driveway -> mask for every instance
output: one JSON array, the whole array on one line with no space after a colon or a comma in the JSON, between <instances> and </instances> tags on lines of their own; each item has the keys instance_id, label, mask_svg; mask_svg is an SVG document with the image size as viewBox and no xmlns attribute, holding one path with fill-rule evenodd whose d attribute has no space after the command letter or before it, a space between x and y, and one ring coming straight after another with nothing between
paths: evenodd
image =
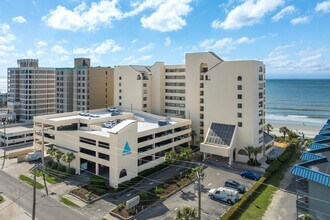
<instances>
[{"instance_id":1,"label":"driveway","mask_svg":"<svg viewBox=\"0 0 330 220\"><path fill-rule=\"evenodd\" d=\"M208 195L208 191L212 188L217 188L224 185L225 181L228 179L232 179L237 181L249 188L251 187L254 181L241 178L238 170L213 167L208 167L204 170L205 176L203 181L201 204L202 202L202 219L219 219L219 216L227 210L230 206L225 203L210 199ZM186 187L172 196L167 199L163 202L157 205L138 214L135 218L138 219L174 219L178 210L186 206L197 208L198 206L198 200L197 193L194 189L194 184L191 184Z\"/></svg>"}]
</instances>

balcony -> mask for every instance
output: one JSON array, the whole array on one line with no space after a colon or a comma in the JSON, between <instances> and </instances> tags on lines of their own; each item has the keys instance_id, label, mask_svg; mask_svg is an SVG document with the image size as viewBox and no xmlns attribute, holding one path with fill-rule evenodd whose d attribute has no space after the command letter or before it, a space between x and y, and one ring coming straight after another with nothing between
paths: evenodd
<instances>
[{"instance_id":1,"label":"balcony","mask_svg":"<svg viewBox=\"0 0 330 220\"><path fill-rule=\"evenodd\" d=\"M298 194L307 195L308 195L309 191L308 190L308 180L305 178L297 178L296 181L296 190Z\"/></svg>"}]
</instances>

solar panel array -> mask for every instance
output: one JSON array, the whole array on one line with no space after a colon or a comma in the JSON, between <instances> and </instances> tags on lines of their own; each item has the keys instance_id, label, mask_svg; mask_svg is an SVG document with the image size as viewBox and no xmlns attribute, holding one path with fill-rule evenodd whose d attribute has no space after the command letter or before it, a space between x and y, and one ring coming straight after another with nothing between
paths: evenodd
<instances>
[{"instance_id":1,"label":"solar panel array","mask_svg":"<svg viewBox=\"0 0 330 220\"><path fill-rule=\"evenodd\" d=\"M222 124L216 123L212 123L207 137L205 143L220 145L225 145L229 146L231 142L235 128L235 126L233 125Z\"/></svg>"}]
</instances>

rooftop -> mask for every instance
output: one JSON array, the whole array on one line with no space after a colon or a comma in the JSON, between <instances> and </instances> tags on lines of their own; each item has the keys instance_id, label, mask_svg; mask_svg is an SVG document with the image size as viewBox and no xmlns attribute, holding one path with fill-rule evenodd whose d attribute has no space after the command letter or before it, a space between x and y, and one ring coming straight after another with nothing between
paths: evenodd
<instances>
[{"instance_id":1,"label":"rooftop","mask_svg":"<svg viewBox=\"0 0 330 220\"><path fill-rule=\"evenodd\" d=\"M207 135L206 139L205 144L209 144L220 145L230 146L233 136L235 129L235 125L222 124L218 123L212 123L209 129L208 135Z\"/></svg>"},{"instance_id":2,"label":"rooftop","mask_svg":"<svg viewBox=\"0 0 330 220\"><path fill-rule=\"evenodd\" d=\"M33 127L31 126L14 126L12 127L6 127L6 134L9 135L12 133L25 132L33 132ZM0 128L0 133L4 133L4 128Z\"/></svg>"}]
</instances>

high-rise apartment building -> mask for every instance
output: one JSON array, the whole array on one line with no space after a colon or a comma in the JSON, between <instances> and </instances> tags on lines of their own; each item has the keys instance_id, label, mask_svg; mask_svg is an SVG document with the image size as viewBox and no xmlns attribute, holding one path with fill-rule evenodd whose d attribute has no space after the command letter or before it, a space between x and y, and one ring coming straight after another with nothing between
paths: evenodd
<instances>
[{"instance_id":1,"label":"high-rise apartment building","mask_svg":"<svg viewBox=\"0 0 330 220\"><path fill-rule=\"evenodd\" d=\"M90 58L75 58L74 63L74 68L56 68L56 112L59 113L75 111L95 109L114 105L113 104L113 68L109 67L90 67Z\"/></svg>"},{"instance_id":2,"label":"high-rise apartment building","mask_svg":"<svg viewBox=\"0 0 330 220\"><path fill-rule=\"evenodd\" d=\"M17 119L22 122L27 122L32 121L34 116L40 115L51 114L55 113L55 69L47 67L39 67L37 59L21 59L17 61L18 67L14 68L8 68L7 74L8 80L8 108L14 113L16 113Z\"/></svg>"},{"instance_id":3,"label":"high-rise apartment building","mask_svg":"<svg viewBox=\"0 0 330 220\"><path fill-rule=\"evenodd\" d=\"M114 72L114 105L122 107L140 110L160 115L173 115L185 117L191 119L194 141L201 141L201 151L205 156L214 155L223 157L230 163L234 161L247 161L248 157L244 147L249 146L260 147L263 153L258 156L258 159L270 151L273 143L271 137L264 133L263 129L265 121L265 66L262 62L253 60L245 61L224 61L212 52L204 52L200 53L186 53L185 65L166 65L162 62L157 62L151 66L116 66Z\"/></svg>"}]
</instances>

